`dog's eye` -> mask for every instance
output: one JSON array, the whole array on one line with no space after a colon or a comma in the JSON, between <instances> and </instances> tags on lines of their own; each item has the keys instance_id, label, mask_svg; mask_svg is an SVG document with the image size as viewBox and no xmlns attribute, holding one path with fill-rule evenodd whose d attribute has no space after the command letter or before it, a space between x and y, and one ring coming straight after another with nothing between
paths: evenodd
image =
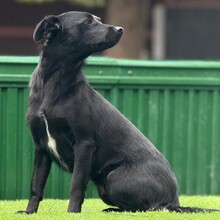
<instances>
[{"instance_id":1,"label":"dog's eye","mask_svg":"<svg viewBox=\"0 0 220 220\"><path fill-rule=\"evenodd\" d=\"M84 22L87 24L92 24L93 22L93 20L92 19L88 19Z\"/></svg>"}]
</instances>

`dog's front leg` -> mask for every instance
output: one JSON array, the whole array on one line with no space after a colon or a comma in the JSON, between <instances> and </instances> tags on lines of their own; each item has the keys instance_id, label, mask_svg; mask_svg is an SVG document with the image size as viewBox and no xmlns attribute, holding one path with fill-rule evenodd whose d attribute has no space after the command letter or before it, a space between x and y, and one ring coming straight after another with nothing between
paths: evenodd
<instances>
[{"instance_id":1,"label":"dog's front leg","mask_svg":"<svg viewBox=\"0 0 220 220\"><path fill-rule=\"evenodd\" d=\"M52 161L51 160L48 155L45 151L35 149L34 169L31 183L31 194L28 205L25 211L19 211L16 213L24 213L29 214L36 213L40 202L43 198L44 189L46 181L50 171Z\"/></svg>"},{"instance_id":2,"label":"dog's front leg","mask_svg":"<svg viewBox=\"0 0 220 220\"><path fill-rule=\"evenodd\" d=\"M95 150L96 149L94 144L90 141L84 141L74 146L74 168L72 177L71 188L70 202L69 203L68 212L78 213L81 212L81 208L84 198L87 185L89 180L92 163L92 160L93 154Z\"/></svg>"}]
</instances>

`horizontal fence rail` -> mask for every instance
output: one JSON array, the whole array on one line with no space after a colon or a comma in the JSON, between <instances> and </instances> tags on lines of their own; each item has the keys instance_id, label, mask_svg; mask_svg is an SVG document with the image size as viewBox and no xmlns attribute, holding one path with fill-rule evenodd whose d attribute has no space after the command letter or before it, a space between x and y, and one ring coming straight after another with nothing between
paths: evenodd
<instances>
[{"instance_id":1,"label":"horizontal fence rail","mask_svg":"<svg viewBox=\"0 0 220 220\"><path fill-rule=\"evenodd\" d=\"M220 194L220 66L220 62L178 61L143 61L121 60L99 57L92 57L87 59L84 68L87 77L92 86L115 106L147 136L168 159L177 177L181 194ZM0 178L0 199L17 199L28 198L30 181L32 172L34 147L30 134L27 128L25 117L27 107L28 83L30 76L38 61L38 57L0 57ZM69 198L71 176L53 165L46 187L45 198ZM90 183L86 193L87 197L98 197L94 184Z\"/></svg>"}]
</instances>

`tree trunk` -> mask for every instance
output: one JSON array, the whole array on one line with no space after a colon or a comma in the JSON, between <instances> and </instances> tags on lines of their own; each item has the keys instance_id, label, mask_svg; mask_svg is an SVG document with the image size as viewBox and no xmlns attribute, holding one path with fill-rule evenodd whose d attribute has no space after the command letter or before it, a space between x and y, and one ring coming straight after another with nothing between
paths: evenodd
<instances>
[{"instance_id":1,"label":"tree trunk","mask_svg":"<svg viewBox=\"0 0 220 220\"><path fill-rule=\"evenodd\" d=\"M148 58L146 46L147 44L147 29L149 10L150 0L107 0L106 17L106 23L112 24L118 26L122 26L124 29L124 33L118 45L111 49L106 51L105 55L118 58Z\"/></svg>"}]
</instances>

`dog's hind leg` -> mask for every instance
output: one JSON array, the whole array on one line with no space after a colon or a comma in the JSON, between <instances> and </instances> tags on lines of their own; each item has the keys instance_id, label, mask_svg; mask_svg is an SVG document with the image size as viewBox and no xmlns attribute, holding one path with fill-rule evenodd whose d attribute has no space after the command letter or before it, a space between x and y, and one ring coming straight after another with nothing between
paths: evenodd
<instances>
[{"instance_id":1,"label":"dog's hind leg","mask_svg":"<svg viewBox=\"0 0 220 220\"><path fill-rule=\"evenodd\" d=\"M106 194L108 199L113 204L109 204L118 207L116 208L110 208L102 211L109 212L120 212L127 211L132 212L141 211L145 211L149 209L149 202L144 199L143 196L144 192L140 193L138 193L136 184L136 180L134 180L131 184L130 177L126 177L120 169L116 170L110 173L108 176L106 184ZM105 200L102 197L103 201ZM108 204L110 203L105 202Z\"/></svg>"},{"instance_id":2,"label":"dog's hind leg","mask_svg":"<svg viewBox=\"0 0 220 220\"><path fill-rule=\"evenodd\" d=\"M117 206L115 205L114 204L110 199L107 193L106 192L105 187L102 185L98 185L97 187L99 195L103 202L111 206Z\"/></svg>"},{"instance_id":3,"label":"dog's hind leg","mask_svg":"<svg viewBox=\"0 0 220 220\"><path fill-rule=\"evenodd\" d=\"M99 195L103 202L111 206L116 206L110 199L106 192L106 191L103 185L99 185L97 186L99 194ZM106 212L122 212L125 211L119 208L108 208L101 211Z\"/></svg>"}]
</instances>

